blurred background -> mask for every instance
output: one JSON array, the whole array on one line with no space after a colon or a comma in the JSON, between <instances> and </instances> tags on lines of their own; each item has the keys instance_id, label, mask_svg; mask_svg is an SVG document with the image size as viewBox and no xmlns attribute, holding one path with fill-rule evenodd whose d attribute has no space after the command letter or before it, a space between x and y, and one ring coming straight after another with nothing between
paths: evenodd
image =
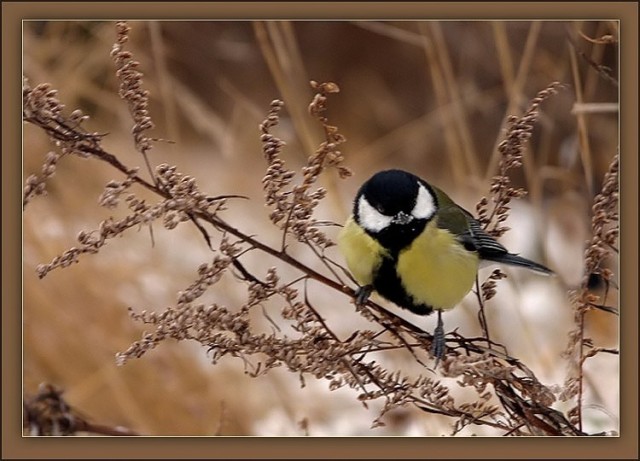
<instances>
[{"instance_id":1,"label":"blurred background","mask_svg":"<svg viewBox=\"0 0 640 461\"><path fill-rule=\"evenodd\" d=\"M229 222L270 244L279 245L281 235L268 221L261 185L265 169L258 129L274 98L286 102L281 125L273 132L287 143L283 156L289 168L298 170L323 139L319 125L306 112L312 96L309 80L336 82L342 91L329 99L328 118L348 140L341 148L355 176L342 181L331 171L321 179L329 194L317 211L316 219L342 222L350 212L351 201L359 185L377 170L393 167L407 169L448 191L454 200L473 212L480 197L488 194L507 115L520 115L534 95L556 80L569 86L545 102L522 168L512 173L513 183L530 191L526 198L514 204L508 224L512 229L501 240L510 250L542 262L559 274L553 280L511 269L486 309L492 334L549 386L562 386L568 364L560 355L574 326L568 292L582 280L584 243L590 238L590 207L618 145L618 88L598 65L609 68L617 79L618 45L598 38L617 35L617 22L463 22L451 21L353 22L133 21L127 48L140 63L156 128L148 135L173 142L158 141L149 155L153 164L168 163L196 178L201 189L210 195L242 194L251 200L231 202L225 216ZM24 212L23 370L25 395L35 393L41 381L63 387L67 401L100 423L126 426L147 435L438 435L450 433L450 421L409 408L385 416L386 427L370 429L377 414L375 405L365 410L351 389L329 392L327 383L308 380L302 389L298 376L279 369L259 378L246 377L240 360L226 359L212 367L200 345L168 341L142 358L117 368L113 357L139 338L145 327L130 320L126 307L160 311L176 302L177 294L195 279L198 266L214 257L197 231L189 224L169 232L156 224L152 247L147 229L134 230L109 243L98 255L84 256L79 264L38 279L34 269L72 246L79 231L93 229L113 213L96 205L98 197L109 179L123 179L103 163L75 158L63 158L45 196L30 202ZM125 103L118 97L114 65L109 55L115 38L115 24L110 22L23 22L23 72L31 85L49 82L69 112L78 108L91 117L84 128L107 134L102 146L130 167L144 165L130 135L132 123ZM618 357L600 354L586 364L585 431L618 429ZM319 309L345 337L361 324L349 299L312 286ZM24 124L23 178L38 172L51 145L41 131ZM618 347L617 317L596 312L587 316L587 335L602 347ZM457 309L445 315L445 326L464 335L478 336L477 305L471 293ZM211 289L208 298L232 308L244 304L245 286L229 276ZM278 263L251 251L245 263L259 272ZM435 319L397 312L432 332ZM292 246L292 253L315 267L318 262ZM618 306L615 290L606 302ZM564 411L574 405L558 402L557 408ZM475 427L467 433L491 434ZM342 261L334 247L328 255ZM617 259L607 264L617 273ZM337 227L325 231L334 238Z\"/></svg>"}]
</instances>

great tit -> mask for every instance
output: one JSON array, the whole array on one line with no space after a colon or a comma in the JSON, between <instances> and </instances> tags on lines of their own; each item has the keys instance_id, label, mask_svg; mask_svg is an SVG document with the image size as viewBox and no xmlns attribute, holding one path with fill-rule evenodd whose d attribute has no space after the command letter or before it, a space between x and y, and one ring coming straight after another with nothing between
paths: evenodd
<instances>
[{"instance_id":1,"label":"great tit","mask_svg":"<svg viewBox=\"0 0 640 461\"><path fill-rule=\"evenodd\" d=\"M547 267L512 253L483 230L481 224L468 212L453 202L444 192L409 172L393 169L376 173L361 186L355 198L352 213L338 236L338 246L352 275L360 286L356 293L356 303L365 303L373 290L398 306L420 315L430 315L434 310L438 312L438 320L431 351L438 361L444 355L444 333L441 312L455 307L471 289L476 279L479 266L482 260L524 267L545 274L553 274Z\"/></svg>"}]
</instances>

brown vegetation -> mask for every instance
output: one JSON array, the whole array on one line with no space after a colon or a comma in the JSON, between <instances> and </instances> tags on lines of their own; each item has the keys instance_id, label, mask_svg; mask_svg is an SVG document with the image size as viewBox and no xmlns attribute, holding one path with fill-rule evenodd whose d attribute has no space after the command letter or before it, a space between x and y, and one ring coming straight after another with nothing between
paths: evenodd
<instances>
[{"instance_id":1,"label":"brown vegetation","mask_svg":"<svg viewBox=\"0 0 640 461\"><path fill-rule=\"evenodd\" d=\"M125 436L129 431L91 423L72 408L143 434L308 434L312 435L403 434L579 435L617 431L617 377L617 279L618 193L617 118L607 112L617 100L615 68L615 23L306 23L303 31L294 23L48 23L33 23L25 26L24 143L25 184L24 349L26 428L32 434L95 432ZM446 325L461 325L447 334L447 356L435 371L428 353L432 339L425 318L411 316L374 299L358 309L353 304L354 287L333 245L336 227L347 215L354 190L369 173L389 165L409 169L449 190L465 207L482 197L475 210L488 231L497 237L523 233L531 251L559 274L544 281L548 299L516 295L540 283L533 275L496 270L485 275ZM524 226L513 215L527 190L530 206L518 212L535 216ZM592 374L587 364L594 360L611 372ZM571 257L571 246L581 251L589 234L584 260ZM337 83L308 83L307 73ZM56 386L44 385L32 396L41 381L66 389L67 403ZM112 42L114 70L108 68L108 44ZM586 413L594 405L606 411ZM572 92L578 104L570 110Z\"/></svg>"}]
</instances>

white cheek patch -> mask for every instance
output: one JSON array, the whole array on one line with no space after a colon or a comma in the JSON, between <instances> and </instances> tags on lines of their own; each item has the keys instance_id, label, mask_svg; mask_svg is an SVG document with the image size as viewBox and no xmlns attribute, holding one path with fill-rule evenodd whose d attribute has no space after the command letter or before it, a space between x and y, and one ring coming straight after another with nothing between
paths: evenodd
<instances>
[{"instance_id":1,"label":"white cheek patch","mask_svg":"<svg viewBox=\"0 0 640 461\"><path fill-rule=\"evenodd\" d=\"M429 219L435 214L436 210L436 206L434 198L430 191L425 188L421 183L419 186L417 200L416 198L416 203L411 213L414 218L419 219Z\"/></svg>"},{"instance_id":2,"label":"white cheek patch","mask_svg":"<svg viewBox=\"0 0 640 461\"><path fill-rule=\"evenodd\" d=\"M374 233L379 232L387 227L391 224L393 218L389 216L384 215L377 210L366 200L364 196L361 196L358 202L358 211L359 223L364 229Z\"/></svg>"}]
</instances>

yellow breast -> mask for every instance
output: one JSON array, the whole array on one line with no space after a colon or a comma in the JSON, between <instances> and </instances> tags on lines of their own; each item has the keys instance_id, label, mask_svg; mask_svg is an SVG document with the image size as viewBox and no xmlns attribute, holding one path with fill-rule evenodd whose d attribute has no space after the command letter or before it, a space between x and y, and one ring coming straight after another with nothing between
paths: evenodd
<instances>
[{"instance_id":1,"label":"yellow breast","mask_svg":"<svg viewBox=\"0 0 640 461\"><path fill-rule=\"evenodd\" d=\"M382 258L386 251L376 240L371 237L359 226L355 222L351 216L348 220L338 236L338 247L343 256L352 275L361 286L372 284L374 275L382 262Z\"/></svg>"},{"instance_id":2,"label":"yellow breast","mask_svg":"<svg viewBox=\"0 0 640 461\"><path fill-rule=\"evenodd\" d=\"M479 264L479 260L476 254L468 251L459 243L455 239L453 235L437 227L435 222L430 222L423 233L414 240L411 245L400 252L396 268L397 273L405 290L417 301L431 306L435 309L449 309L455 307L471 289L475 280Z\"/></svg>"},{"instance_id":3,"label":"yellow breast","mask_svg":"<svg viewBox=\"0 0 640 461\"><path fill-rule=\"evenodd\" d=\"M434 222L430 222L423 233L418 236L409 246L400 252L395 269L403 289L412 297L416 304L424 304L437 309L450 309L456 306L472 288L478 270L479 260L475 253L467 251L455 238L452 234L438 228ZM390 255L385 249L350 218L341 231L338 237L338 246L347 263L348 268L359 285L373 285L376 274L382 263L384 257Z\"/></svg>"}]
</instances>

